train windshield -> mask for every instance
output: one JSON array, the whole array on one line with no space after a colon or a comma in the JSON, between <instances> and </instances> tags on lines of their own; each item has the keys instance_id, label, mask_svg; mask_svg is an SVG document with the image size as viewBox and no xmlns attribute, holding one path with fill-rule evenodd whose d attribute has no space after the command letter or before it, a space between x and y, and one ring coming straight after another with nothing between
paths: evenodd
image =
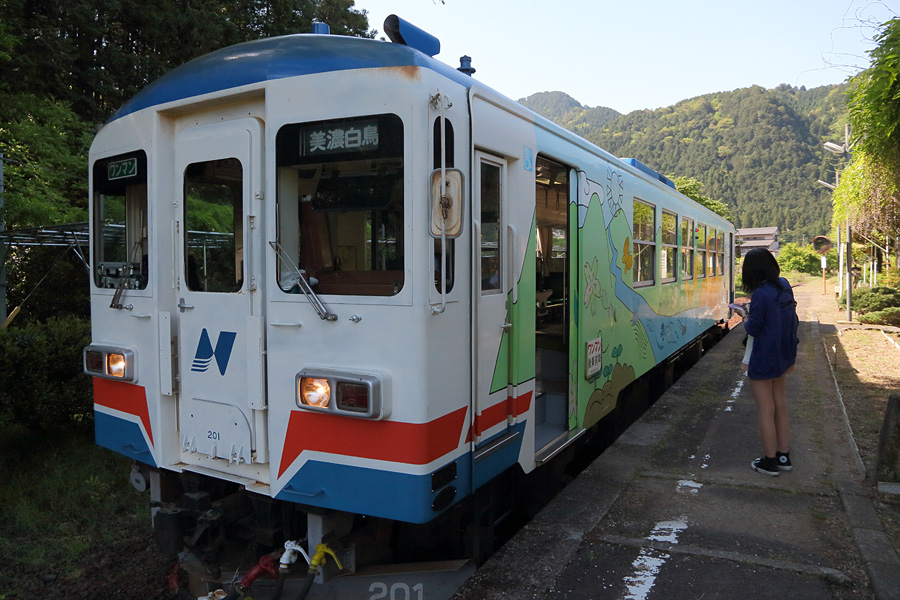
<instances>
[{"instance_id":1,"label":"train windshield","mask_svg":"<svg viewBox=\"0 0 900 600\"><path fill-rule=\"evenodd\" d=\"M287 293L301 293L297 284L298 268L313 284L313 290L322 294L390 296L399 293L404 283L404 221L403 124L399 117L388 114L371 116L285 125L279 131L276 138L279 243L284 251L278 270L280 288Z\"/></svg>"},{"instance_id":2,"label":"train windshield","mask_svg":"<svg viewBox=\"0 0 900 600\"><path fill-rule=\"evenodd\" d=\"M92 179L93 192L94 280L96 287L118 289L145 289L148 283L147 158L142 150L95 161L93 166Z\"/></svg>"}]
</instances>

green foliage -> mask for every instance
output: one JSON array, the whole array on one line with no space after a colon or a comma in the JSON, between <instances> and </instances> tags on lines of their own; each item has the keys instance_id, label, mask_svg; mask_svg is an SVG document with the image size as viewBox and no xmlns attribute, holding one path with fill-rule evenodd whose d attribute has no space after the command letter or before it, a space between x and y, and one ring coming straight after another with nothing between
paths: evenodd
<instances>
[{"instance_id":1,"label":"green foliage","mask_svg":"<svg viewBox=\"0 0 900 600\"><path fill-rule=\"evenodd\" d=\"M887 267L883 274L879 276L879 281L885 286L896 288L900 289L900 268L888 266Z\"/></svg>"},{"instance_id":2,"label":"green foliage","mask_svg":"<svg viewBox=\"0 0 900 600\"><path fill-rule=\"evenodd\" d=\"M89 321L81 318L68 316L51 318L44 323L27 324L23 327L12 326L0 330L0 421L21 425L33 429L91 421L93 417L92 381L82 370L81 349L91 342Z\"/></svg>"},{"instance_id":3,"label":"green foliage","mask_svg":"<svg viewBox=\"0 0 900 600\"><path fill-rule=\"evenodd\" d=\"M900 234L900 202L897 197L900 180L886 166L884 162L862 150L856 150L852 161L842 173L839 184L833 193L833 228L843 227L849 219L852 228L868 236L878 236L880 232L892 235Z\"/></svg>"},{"instance_id":4,"label":"green foliage","mask_svg":"<svg viewBox=\"0 0 900 600\"><path fill-rule=\"evenodd\" d=\"M853 291L851 298L851 305L853 310L861 314L865 314L884 310L888 308L893 308L900 307L900 290L885 286L880 286L871 288L858 288ZM846 307L846 299L842 296L839 303L842 308Z\"/></svg>"},{"instance_id":5,"label":"green foliage","mask_svg":"<svg viewBox=\"0 0 900 600\"><path fill-rule=\"evenodd\" d=\"M875 38L877 45L869 54L871 59L870 68L851 78L849 119L854 138L853 162L843 175L835 195L835 224L839 225L849 218L852 225L868 235L878 232L900 235L900 198L897 191L900 186L900 82L900 19L895 18L884 24L881 31Z\"/></svg>"},{"instance_id":6,"label":"green foliage","mask_svg":"<svg viewBox=\"0 0 900 600\"><path fill-rule=\"evenodd\" d=\"M702 194L703 184L692 177L678 176L670 176L673 180L676 190L719 215L729 220L732 218L730 211L727 205L721 201L710 198Z\"/></svg>"},{"instance_id":7,"label":"green foliage","mask_svg":"<svg viewBox=\"0 0 900 600\"><path fill-rule=\"evenodd\" d=\"M78 118L66 104L25 94L13 95L0 92L0 148L8 162L4 165L5 203L4 219L6 228L11 229L87 220L87 154L92 133L90 126Z\"/></svg>"},{"instance_id":8,"label":"green foliage","mask_svg":"<svg viewBox=\"0 0 900 600\"><path fill-rule=\"evenodd\" d=\"M768 91L758 86L693 98L665 108L637 111L621 116L602 127L575 129L561 115L566 115L565 103L553 112L543 113L540 104L533 108L617 156L635 157L663 173L677 173L704 182L704 196L718 199L727 206L737 227L779 226L784 242L808 240L831 230L831 196L828 190L816 184L817 179L831 179L837 158L825 155L821 148L822 140L842 130L846 115L845 86L826 86L810 90L784 85Z\"/></svg>"},{"instance_id":9,"label":"green foliage","mask_svg":"<svg viewBox=\"0 0 900 600\"><path fill-rule=\"evenodd\" d=\"M870 68L853 77L850 94L849 115L856 148L896 168L900 163L900 82L900 19L895 18L884 24L880 33L875 37L876 47L869 52L871 61Z\"/></svg>"},{"instance_id":10,"label":"green foliage","mask_svg":"<svg viewBox=\"0 0 900 600\"><path fill-rule=\"evenodd\" d=\"M616 111L606 107L587 107L582 105L572 97L562 92L555 91L534 93L526 98L519 99L519 103L562 126L580 135L584 136L594 130L602 127L622 115Z\"/></svg>"},{"instance_id":11,"label":"green foliage","mask_svg":"<svg viewBox=\"0 0 900 600\"><path fill-rule=\"evenodd\" d=\"M103 121L136 92L169 70L196 57L225 46L263 37L310 31L313 20L327 21L334 33L370 37L366 12L353 9L353 0L206 0L185 3L173 0L159 0L148 3L113 0L48 0L41 2L22 0L0 0L0 10L9 32L18 32L18 45L10 51L11 60L0 63L0 82L15 82L17 91L67 103L81 119L91 122Z\"/></svg>"},{"instance_id":12,"label":"green foliage","mask_svg":"<svg viewBox=\"0 0 900 600\"><path fill-rule=\"evenodd\" d=\"M780 269L785 272L792 271L813 275L821 275L821 255L814 250L811 244L806 246L802 246L795 243L786 243L781 246L777 259ZM831 261L836 260L836 253L831 252ZM832 262L830 266L834 266Z\"/></svg>"},{"instance_id":13,"label":"green foliage","mask_svg":"<svg viewBox=\"0 0 900 600\"><path fill-rule=\"evenodd\" d=\"M883 310L873 312L859 316L859 320L861 323L894 326L900 327L900 307L890 307Z\"/></svg>"}]
</instances>

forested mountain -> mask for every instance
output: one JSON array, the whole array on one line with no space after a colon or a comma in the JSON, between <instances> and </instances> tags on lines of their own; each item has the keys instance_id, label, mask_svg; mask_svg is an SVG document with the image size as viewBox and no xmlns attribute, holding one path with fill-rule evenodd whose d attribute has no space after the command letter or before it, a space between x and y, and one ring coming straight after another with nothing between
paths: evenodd
<instances>
[{"instance_id":1,"label":"forested mountain","mask_svg":"<svg viewBox=\"0 0 900 600\"><path fill-rule=\"evenodd\" d=\"M842 141L846 117L845 86L826 86L810 89L782 85L770 91L758 86L695 97L663 109L636 111L616 118L599 127L592 123L615 110L588 108L559 92L532 95L522 103L620 157L634 157L671 177L686 176L695 178L704 184L703 194L728 204L737 227L779 226L784 240L801 242L829 232L831 220L831 192L817 183L818 179L834 182L834 170L840 159L824 151L823 141Z\"/></svg>"},{"instance_id":2,"label":"forested mountain","mask_svg":"<svg viewBox=\"0 0 900 600\"><path fill-rule=\"evenodd\" d=\"M562 92L539 92L519 100L520 104L553 121L582 136L606 125L621 116L621 113L606 107L587 107L582 105L572 97Z\"/></svg>"}]
</instances>

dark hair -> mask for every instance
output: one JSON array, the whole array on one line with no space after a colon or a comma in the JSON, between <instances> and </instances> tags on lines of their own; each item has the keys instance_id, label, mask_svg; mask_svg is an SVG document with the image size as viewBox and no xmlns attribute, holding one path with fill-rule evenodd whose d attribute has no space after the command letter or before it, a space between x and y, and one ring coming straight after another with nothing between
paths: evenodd
<instances>
[{"instance_id":1,"label":"dark hair","mask_svg":"<svg viewBox=\"0 0 900 600\"><path fill-rule=\"evenodd\" d=\"M767 282L779 288L783 287L780 280L780 268L775 258L769 250L764 248L754 248L745 254L742 270L742 290L748 293L752 292Z\"/></svg>"}]
</instances>

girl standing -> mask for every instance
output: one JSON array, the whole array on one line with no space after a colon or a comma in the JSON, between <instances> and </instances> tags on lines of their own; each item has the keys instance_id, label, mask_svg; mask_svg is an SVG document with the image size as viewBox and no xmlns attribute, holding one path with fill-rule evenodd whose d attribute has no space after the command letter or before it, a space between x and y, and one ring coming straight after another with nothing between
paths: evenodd
<instances>
[{"instance_id":1,"label":"girl standing","mask_svg":"<svg viewBox=\"0 0 900 600\"><path fill-rule=\"evenodd\" d=\"M795 362L799 340L797 336L799 322L796 312L796 304L789 282L780 276L780 269L774 257L766 248L749 250L744 259L742 274L744 292L752 293L749 316L744 321L746 331L753 339L748 364L743 365L747 371L752 394L758 410L758 424L764 452L763 456L751 462L751 469L769 476L777 476L780 471L792 470L790 458L790 424L785 395L785 375L792 369Z\"/></svg>"}]
</instances>

